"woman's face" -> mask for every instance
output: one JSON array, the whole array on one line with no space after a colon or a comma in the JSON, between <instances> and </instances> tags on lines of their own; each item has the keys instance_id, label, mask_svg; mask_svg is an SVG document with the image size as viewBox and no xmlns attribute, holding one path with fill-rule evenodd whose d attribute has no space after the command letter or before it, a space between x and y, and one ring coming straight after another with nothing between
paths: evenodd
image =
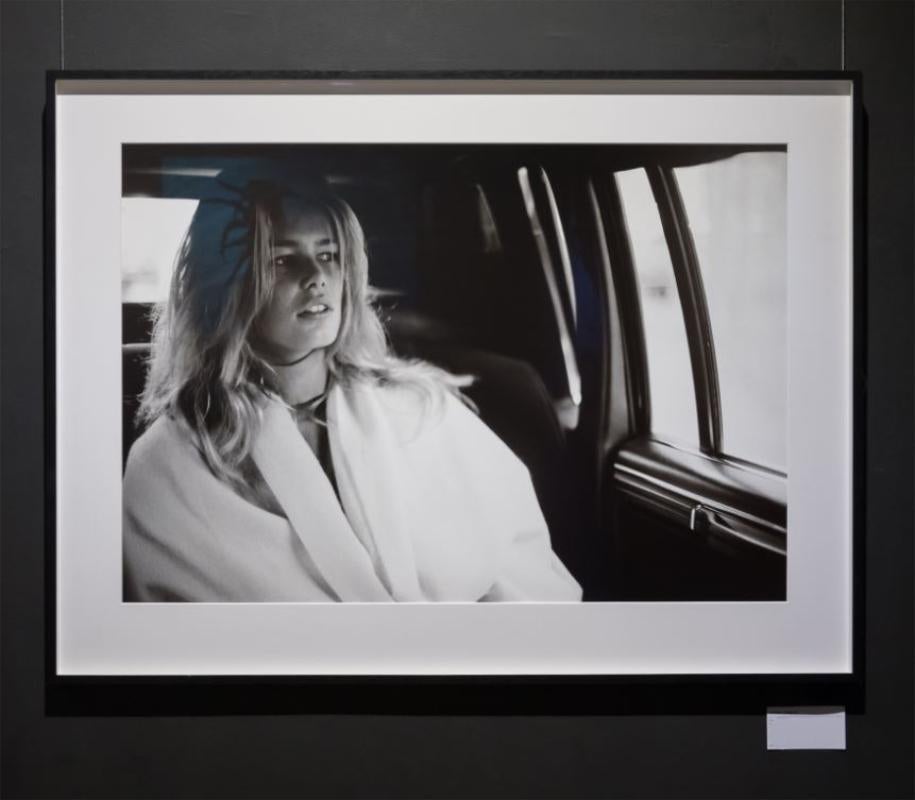
<instances>
[{"instance_id":1,"label":"woman's face","mask_svg":"<svg viewBox=\"0 0 915 800\"><path fill-rule=\"evenodd\" d=\"M336 239L330 219L322 209L294 200L283 200L282 218L273 223L275 283L270 301L259 314L255 324L258 346L270 362L277 364L287 364L301 359L313 351L331 346L337 338L340 329L343 282L340 246Z\"/></svg>"}]
</instances>

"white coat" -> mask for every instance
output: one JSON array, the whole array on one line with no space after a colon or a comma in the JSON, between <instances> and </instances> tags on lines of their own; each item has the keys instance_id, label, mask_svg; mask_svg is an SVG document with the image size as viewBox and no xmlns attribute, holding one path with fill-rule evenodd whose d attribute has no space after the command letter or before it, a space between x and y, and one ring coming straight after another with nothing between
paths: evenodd
<instances>
[{"instance_id":1,"label":"white coat","mask_svg":"<svg viewBox=\"0 0 915 800\"><path fill-rule=\"evenodd\" d=\"M453 396L426 405L414 390L357 383L333 386L327 400L328 441L339 497L288 410L278 401L268 401L251 455L286 516L271 513L243 498L208 469L186 424L164 416L153 423L131 448L123 483L125 599L143 601L272 602L347 601L578 601L582 590L551 549L548 531L525 466L491 430Z\"/></svg>"}]
</instances>

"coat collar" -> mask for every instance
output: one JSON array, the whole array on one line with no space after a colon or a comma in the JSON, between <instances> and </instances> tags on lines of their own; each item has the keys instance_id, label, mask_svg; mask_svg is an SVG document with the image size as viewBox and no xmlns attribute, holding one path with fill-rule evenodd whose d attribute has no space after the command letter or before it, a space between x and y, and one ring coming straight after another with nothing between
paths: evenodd
<instances>
[{"instance_id":1,"label":"coat collar","mask_svg":"<svg viewBox=\"0 0 915 800\"><path fill-rule=\"evenodd\" d=\"M253 459L319 573L341 601L391 601L391 596L377 575L368 552L355 534L319 462L299 432L287 406L273 399L264 406L260 429L252 450Z\"/></svg>"}]
</instances>

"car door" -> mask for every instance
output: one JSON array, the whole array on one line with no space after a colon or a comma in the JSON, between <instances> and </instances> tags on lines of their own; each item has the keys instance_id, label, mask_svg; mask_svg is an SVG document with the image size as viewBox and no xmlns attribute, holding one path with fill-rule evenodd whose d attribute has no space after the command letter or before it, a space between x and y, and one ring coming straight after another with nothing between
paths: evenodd
<instances>
[{"instance_id":1,"label":"car door","mask_svg":"<svg viewBox=\"0 0 915 800\"><path fill-rule=\"evenodd\" d=\"M622 168L595 173L592 186L594 206L606 247L610 355L607 423L603 432L606 456L602 472L604 533L613 543L612 582L607 597L636 600L781 600L786 593L786 393L784 228L785 224L784 152L768 148L752 152L710 148L693 150L660 150Z\"/></svg>"}]
</instances>

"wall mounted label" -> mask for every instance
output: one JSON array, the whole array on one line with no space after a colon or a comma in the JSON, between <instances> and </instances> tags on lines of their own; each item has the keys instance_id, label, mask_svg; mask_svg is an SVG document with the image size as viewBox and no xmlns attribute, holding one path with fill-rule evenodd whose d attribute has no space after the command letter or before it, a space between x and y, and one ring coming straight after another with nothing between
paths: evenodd
<instances>
[{"instance_id":1,"label":"wall mounted label","mask_svg":"<svg viewBox=\"0 0 915 800\"><path fill-rule=\"evenodd\" d=\"M844 708L837 707L770 708L767 714L767 749L772 750L846 750L846 716Z\"/></svg>"}]
</instances>

